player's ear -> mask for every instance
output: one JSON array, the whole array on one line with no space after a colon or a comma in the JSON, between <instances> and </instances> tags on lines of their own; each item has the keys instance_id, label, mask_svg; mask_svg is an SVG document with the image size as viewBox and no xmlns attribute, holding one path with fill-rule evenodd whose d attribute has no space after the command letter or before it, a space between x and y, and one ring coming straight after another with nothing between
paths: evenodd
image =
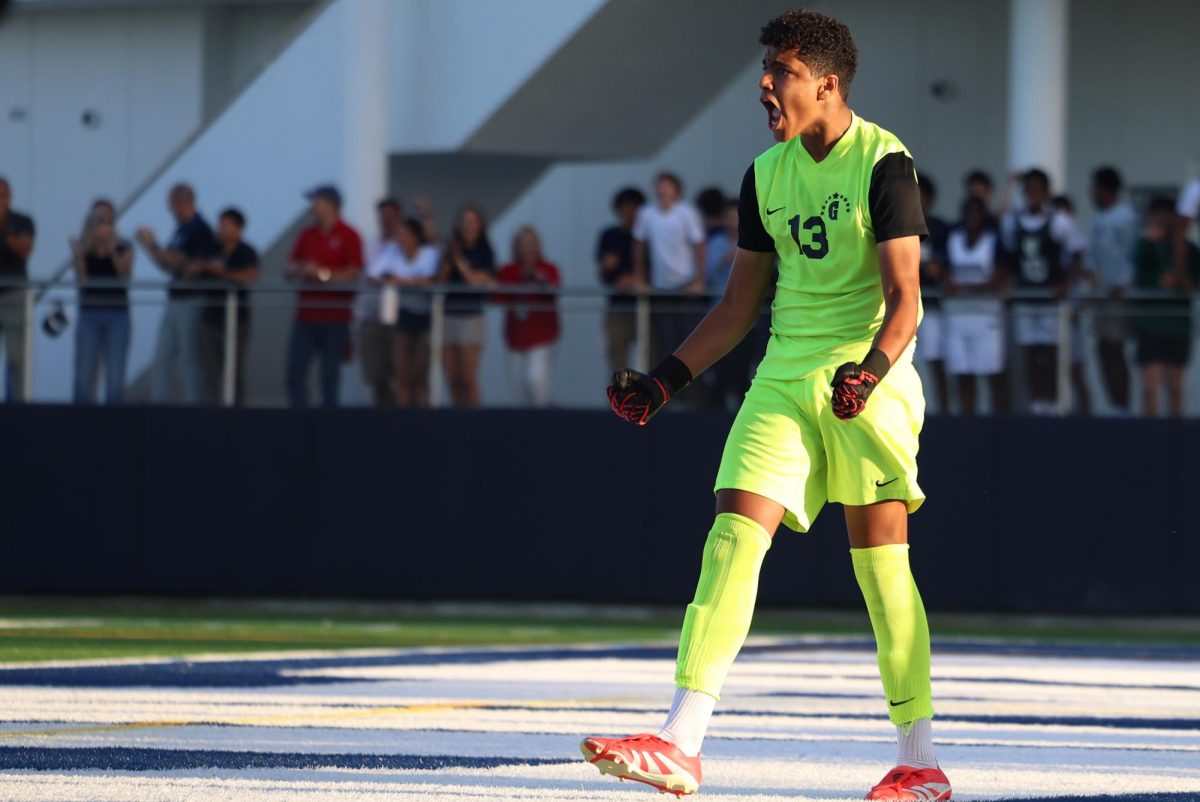
<instances>
[{"instance_id":1,"label":"player's ear","mask_svg":"<svg viewBox=\"0 0 1200 802\"><path fill-rule=\"evenodd\" d=\"M822 101L830 99L839 92L839 77L835 74L830 74L823 77L819 84L818 93L818 100Z\"/></svg>"}]
</instances>

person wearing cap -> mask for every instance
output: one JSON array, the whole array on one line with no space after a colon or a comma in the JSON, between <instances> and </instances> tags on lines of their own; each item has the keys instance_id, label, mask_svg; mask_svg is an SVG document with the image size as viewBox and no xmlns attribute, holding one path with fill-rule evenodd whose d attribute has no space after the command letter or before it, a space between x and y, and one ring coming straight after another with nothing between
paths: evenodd
<instances>
[{"instance_id":1,"label":"person wearing cap","mask_svg":"<svg viewBox=\"0 0 1200 802\"><path fill-rule=\"evenodd\" d=\"M286 386L289 403L292 407L301 408L308 406L308 375L314 356L319 361L322 406L331 407L338 405L341 362L349 343L352 314L353 290L364 263L362 242L359 234L341 219L342 197L336 186L322 185L305 194L312 204L312 224L301 232L292 251L285 275L289 280L299 282L296 316L289 340L286 367Z\"/></svg>"}]
</instances>

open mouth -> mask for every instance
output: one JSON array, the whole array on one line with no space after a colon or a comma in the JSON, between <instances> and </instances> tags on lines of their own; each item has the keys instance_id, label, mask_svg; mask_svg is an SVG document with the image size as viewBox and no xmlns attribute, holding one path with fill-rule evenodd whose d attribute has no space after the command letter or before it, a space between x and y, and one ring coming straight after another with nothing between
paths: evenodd
<instances>
[{"instance_id":1,"label":"open mouth","mask_svg":"<svg viewBox=\"0 0 1200 802\"><path fill-rule=\"evenodd\" d=\"M759 100L768 112L768 126L771 131L777 131L781 125L782 119L782 113L779 107L774 104L770 99L764 97Z\"/></svg>"}]
</instances>

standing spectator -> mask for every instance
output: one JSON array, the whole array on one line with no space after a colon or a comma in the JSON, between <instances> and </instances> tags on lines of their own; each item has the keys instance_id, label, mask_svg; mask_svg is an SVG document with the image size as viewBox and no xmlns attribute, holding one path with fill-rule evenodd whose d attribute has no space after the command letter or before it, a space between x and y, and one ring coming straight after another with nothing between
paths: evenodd
<instances>
[{"instance_id":1,"label":"standing spectator","mask_svg":"<svg viewBox=\"0 0 1200 802\"><path fill-rule=\"evenodd\" d=\"M639 287L633 264L633 241L632 231L639 212L646 201L645 195L637 188L627 187L618 192L611 203L619 224L606 229L601 233L597 246L597 261L599 265L601 282L613 292L608 298L605 326L608 363L610 372L615 372L629 363L629 349L636 339L635 294Z\"/></svg>"},{"instance_id":2,"label":"standing spectator","mask_svg":"<svg viewBox=\"0 0 1200 802\"><path fill-rule=\"evenodd\" d=\"M760 352L756 338L747 334L707 373L711 376L714 408L736 410L750 387L752 367L755 354ZM720 231L710 232L706 246L706 254L708 262L706 273L707 289L711 297L709 307L715 306L725 291L729 282L733 259L737 248L739 220L738 199L726 199Z\"/></svg>"},{"instance_id":3,"label":"standing spectator","mask_svg":"<svg viewBox=\"0 0 1200 802\"><path fill-rule=\"evenodd\" d=\"M969 172L964 178L964 190L967 198L978 198L984 205L986 211L985 226L990 231L999 231L999 221L995 215L993 206L994 184L990 175L982 170L976 169Z\"/></svg>"},{"instance_id":4,"label":"standing spectator","mask_svg":"<svg viewBox=\"0 0 1200 802\"><path fill-rule=\"evenodd\" d=\"M1070 378L1073 395L1077 401L1079 414L1086 416L1091 415L1091 399L1085 373L1085 352L1080 311L1081 297L1086 294L1093 281L1091 274L1084 266L1084 257L1087 247L1087 240L1076 224L1075 207L1070 197L1064 194L1053 197L1052 204L1056 212L1064 216L1070 221L1072 234L1062 249L1063 268L1067 278L1066 296L1070 311Z\"/></svg>"},{"instance_id":5,"label":"standing spectator","mask_svg":"<svg viewBox=\"0 0 1200 802\"><path fill-rule=\"evenodd\" d=\"M701 216L705 232L706 242L714 236L722 235L724 231L724 219L727 202L726 194L719 187L707 187L699 192L696 198L696 207ZM711 266L711 254L705 254L708 258L706 266Z\"/></svg>"},{"instance_id":6,"label":"standing spectator","mask_svg":"<svg viewBox=\"0 0 1200 802\"><path fill-rule=\"evenodd\" d=\"M1092 173L1091 196L1096 212L1093 218L1088 243L1086 264L1104 299L1097 308L1095 322L1101 371L1108 398L1118 415L1128 415L1130 402L1129 373L1125 351L1129 330L1128 311L1121 300L1133 279L1132 253L1137 239L1137 219L1133 208L1119 197L1123 183L1120 175L1113 167L1100 167Z\"/></svg>"},{"instance_id":7,"label":"standing spectator","mask_svg":"<svg viewBox=\"0 0 1200 802\"><path fill-rule=\"evenodd\" d=\"M200 332L200 348L205 377L205 402L220 403L225 354L226 296L229 290L237 290L237 317L235 349L235 403L240 405L245 402L245 368L248 350L251 324L247 287L260 279L260 262L258 252L243 239L246 222L245 216L239 209L231 207L219 214L217 235L220 251L207 265L205 275L221 285L211 293L211 299L202 313Z\"/></svg>"},{"instance_id":8,"label":"standing spectator","mask_svg":"<svg viewBox=\"0 0 1200 802\"><path fill-rule=\"evenodd\" d=\"M1162 300L1143 301L1134 322L1137 345L1137 361L1142 370L1143 388L1143 412L1148 417L1156 417L1159 411L1158 394L1165 380L1169 416L1182 417L1184 404L1184 369L1189 360L1192 335L1192 305L1190 296L1200 279L1200 252L1193 243L1185 241L1183 262L1186 271L1181 277L1176 266L1181 262L1175 253L1178 243L1175 232L1178 223L1175 205L1167 198L1156 198L1149 206L1145 233L1135 246L1135 286L1141 290L1156 290L1168 296Z\"/></svg>"},{"instance_id":9,"label":"standing spectator","mask_svg":"<svg viewBox=\"0 0 1200 802\"><path fill-rule=\"evenodd\" d=\"M655 290L666 293L698 295L705 289L705 232L699 214L693 206L682 200L682 184L675 175L665 172L657 176L655 182L656 204L644 206L640 211L633 230L635 271L641 283L648 283ZM657 341L654 362L679 345L690 332L694 323L694 305L679 297L668 297L655 302L654 327Z\"/></svg>"},{"instance_id":10,"label":"standing spectator","mask_svg":"<svg viewBox=\"0 0 1200 802\"><path fill-rule=\"evenodd\" d=\"M319 360L322 406L333 407L339 403L340 366L349 344L354 286L363 266L363 250L360 235L340 218L342 198L336 187L324 184L305 194L312 204L312 225L302 231L295 243L285 275L289 280L300 282L295 322L289 339L286 370L286 384L290 406L300 409L308 405L308 373L314 357Z\"/></svg>"},{"instance_id":11,"label":"standing spectator","mask_svg":"<svg viewBox=\"0 0 1200 802\"><path fill-rule=\"evenodd\" d=\"M199 321L205 297L204 292L186 286L202 275L208 263L218 252L218 246L210 226L197 211L194 191L189 185L180 183L172 187L168 195L168 206L178 225L166 249L159 245L152 230L147 227L138 228L137 239L158 266L171 277L167 304L161 320L151 384L151 400L155 403L169 403L173 395L171 391L176 367L182 374L185 403L199 403L203 393L203 377L198 344Z\"/></svg>"},{"instance_id":12,"label":"standing spectator","mask_svg":"<svg viewBox=\"0 0 1200 802\"><path fill-rule=\"evenodd\" d=\"M484 337L484 294L477 292L448 293L446 300L443 352L442 356L452 401L455 407L478 407L481 397L478 382L478 372ZM490 286L494 280L496 262L482 212L476 206L466 206L460 213L448 250L447 256L439 274L439 282L481 290Z\"/></svg>"},{"instance_id":13,"label":"standing spectator","mask_svg":"<svg viewBox=\"0 0 1200 802\"><path fill-rule=\"evenodd\" d=\"M132 244L118 236L107 208L95 204L85 224L82 239L70 240L77 282L80 287L80 314L76 329L75 354L74 403L90 404L95 402L96 379L101 360L104 366L106 405L122 404L126 380L126 367L131 333L127 285L132 269L134 254Z\"/></svg>"},{"instance_id":14,"label":"standing spectator","mask_svg":"<svg viewBox=\"0 0 1200 802\"><path fill-rule=\"evenodd\" d=\"M539 236L533 227L524 226L515 235L513 245L513 262L501 268L496 276L500 287L519 288L526 291L519 294L504 294L500 299L508 306L505 316L505 338L510 351L510 375L517 399L527 405L547 407L551 400L551 365L554 343L559 339L560 325L553 292L560 286L559 268L544 259Z\"/></svg>"},{"instance_id":15,"label":"standing spectator","mask_svg":"<svg viewBox=\"0 0 1200 802\"><path fill-rule=\"evenodd\" d=\"M978 196L969 196L963 205L961 226L949 233L946 246L945 306L946 356L948 372L955 377L960 413L973 416L977 410L977 380L985 376L989 383L993 413L1007 414L1009 398L1005 356L1004 315L1002 297L1005 277L997 233L987 228L987 207Z\"/></svg>"},{"instance_id":16,"label":"standing spectator","mask_svg":"<svg viewBox=\"0 0 1200 802\"><path fill-rule=\"evenodd\" d=\"M1027 299L1014 305L1016 343L1023 351L1030 394L1030 411L1037 415L1058 415L1057 370L1058 344L1060 340L1058 302L1066 290L1066 273L1063 266L1063 252L1073 238L1073 230L1069 218L1055 210L1051 204L1049 178L1045 172L1035 168L1022 174L1023 206L1005 215L1002 221L1002 241L1006 249L1013 254L1016 286L1026 291L1052 293L1054 297Z\"/></svg>"},{"instance_id":17,"label":"standing spectator","mask_svg":"<svg viewBox=\"0 0 1200 802\"><path fill-rule=\"evenodd\" d=\"M946 245L949 227L945 221L931 212L937 193L935 183L926 175L918 175L921 207L930 236L921 240L920 277L922 292L923 315L916 341L917 356L927 364L933 377L939 412L946 415L949 411L949 396L944 353L946 339L940 298L926 294L931 290L936 293L943 283L946 269Z\"/></svg>"},{"instance_id":18,"label":"standing spectator","mask_svg":"<svg viewBox=\"0 0 1200 802\"><path fill-rule=\"evenodd\" d=\"M374 403L378 408L395 404L394 371L395 357L393 351L395 335L394 320L383 320L381 315L383 298L380 288L389 283L387 270L393 263L392 251L396 248L404 220L402 207L395 198L385 198L376 205L379 234L368 242L365 276L369 291L360 294L358 304L360 353L364 380L371 389Z\"/></svg>"},{"instance_id":19,"label":"standing spectator","mask_svg":"<svg viewBox=\"0 0 1200 802\"><path fill-rule=\"evenodd\" d=\"M1173 228L1174 248L1177 260L1176 271L1181 277L1186 275L1187 255L1188 250L1183 244L1189 240L1192 225L1200 218L1200 177L1192 179L1185 185L1178 198L1176 206L1177 220Z\"/></svg>"},{"instance_id":20,"label":"standing spectator","mask_svg":"<svg viewBox=\"0 0 1200 802\"><path fill-rule=\"evenodd\" d=\"M387 270L390 276L387 280L399 289L399 308L394 337L395 402L400 406L429 406L430 331L431 323L430 299L427 288L438 275L441 258L439 249L426 241L427 226L419 219L410 218L401 222L397 241L387 252L391 258Z\"/></svg>"},{"instance_id":21,"label":"standing spectator","mask_svg":"<svg viewBox=\"0 0 1200 802\"><path fill-rule=\"evenodd\" d=\"M26 314L25 296L19 283L28 280L27 263L33 249L36 235L34 221L29 217L11 209L12 191L8 180L0 176L0 335L5 341L7 369L6 398L9 402L23 400L27 390L25 386Z\"/></svg>"}]
</instances>

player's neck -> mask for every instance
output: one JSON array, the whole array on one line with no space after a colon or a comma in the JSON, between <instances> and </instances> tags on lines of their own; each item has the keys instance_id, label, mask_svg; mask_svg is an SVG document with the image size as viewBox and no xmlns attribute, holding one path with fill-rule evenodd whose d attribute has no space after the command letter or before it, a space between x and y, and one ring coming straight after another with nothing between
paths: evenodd
<instances>
[{"instance_id":1,"label":"player's neck","mask_svg":"<svg viewBox=\"0 0 1200 802\"><path fill-rule=\"evenodd\" d=\"M842 105L835 109L832 109L828 115L817 121L805 131L801 133L801 142L815 162L819 162L826 158L850 127L853 121L853 114L848 106Z\"/></svg>"}]
</instances>

